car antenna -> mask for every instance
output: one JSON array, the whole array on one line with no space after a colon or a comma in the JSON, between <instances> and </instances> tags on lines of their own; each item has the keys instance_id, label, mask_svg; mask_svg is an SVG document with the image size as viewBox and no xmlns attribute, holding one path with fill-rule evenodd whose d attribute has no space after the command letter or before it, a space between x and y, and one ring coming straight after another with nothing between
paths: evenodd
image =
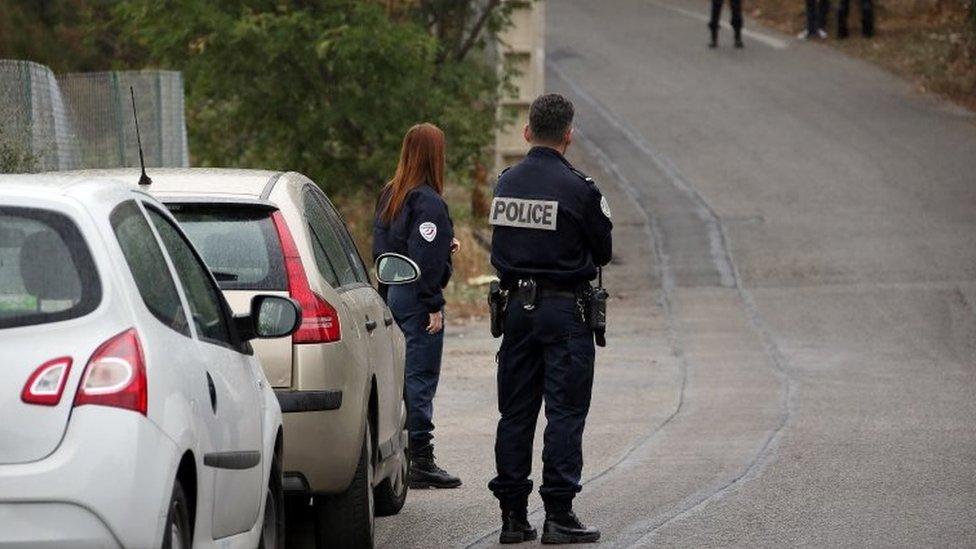
<instances>
[{"instance_id":1,"label":"car antenna","mask_svg":"<svg viewBox=\"0 0 976 549\"><path fill-rule=\"evenodd\" d=\"M137 142L141 169L141 175L137 185L146 186L153 184L151 178L147 175L144 158L138 121L134 96L134 90L133 86L130 86L130 94L132 102L132 106L137 138Z\"/></svg>"}]
</instances>

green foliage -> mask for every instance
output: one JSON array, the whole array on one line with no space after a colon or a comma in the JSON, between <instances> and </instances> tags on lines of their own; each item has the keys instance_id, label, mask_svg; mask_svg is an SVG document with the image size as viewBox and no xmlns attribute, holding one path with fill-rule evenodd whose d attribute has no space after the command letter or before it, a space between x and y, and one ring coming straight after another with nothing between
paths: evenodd
<instances>
[{"instance_id":1,"label":"green foliage","mask_svg":"<svg viewBox=\"0 0 976 549\"><path fill-rule=\"evenodd\" d=\"M57 73L77 71L105 70L112 67L127 64L136 64L141 61L140 52L127 51L114 39L117 31L107 24L114 0L0 0L0 58L31 60L47 66Z\"/></svg>"},{"instance_id":2,"label":"green foliage","mask_svg":"<svg viewBox=\"0 0 976 549\"><path fill-rule=\"evenodd\" d=\"M39 159L29 148L30 136L26 131L18 131L12 124L6 124L0 119L0 173L29 173L37 171Z\"/></svg>"},{"instance_id":3,"label":"green foliage","mask_svg":"<svg viewBox=\"0 0 976 549\"><path fill-rule=\"evenodd\" d=\"M454 178L464 177L492 141L499 77L483 55L444 56L445 45L415 17L395 18L376 3L344 0L281 1L261 0L225 0L217 2L186 0L126 0L115 6L113 23L120 27L125 48L145 52L158 64L185 72L189 131L195 162L204 165L260 167L303 171L331 192L375 188L392 175L399 153L400 141L409 125L430 120L446 131L450 166ZM480 38L475 38L470 49L478 49Z\"/></svg>"}]
</instances>

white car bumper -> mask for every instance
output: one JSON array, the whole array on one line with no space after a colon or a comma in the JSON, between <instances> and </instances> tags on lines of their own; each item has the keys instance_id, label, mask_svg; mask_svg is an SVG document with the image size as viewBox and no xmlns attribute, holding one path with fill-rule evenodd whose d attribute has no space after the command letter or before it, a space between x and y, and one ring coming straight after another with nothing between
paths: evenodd
<instances>
[{"instance_id":1,"label":"white car bumper","mask_svg":"<svg viewBox=\"0 0 976 549\"><path fill-rule=\"evenodd\" d=\"M29 463L0 465L0 547L155 547L161 544L164 523L176 470L180 457L177 446L154 424L143 416L130 411L98 406L84 406L73 410L64 439L54 453L41 460Z\"/></svg>"}]
</instances>

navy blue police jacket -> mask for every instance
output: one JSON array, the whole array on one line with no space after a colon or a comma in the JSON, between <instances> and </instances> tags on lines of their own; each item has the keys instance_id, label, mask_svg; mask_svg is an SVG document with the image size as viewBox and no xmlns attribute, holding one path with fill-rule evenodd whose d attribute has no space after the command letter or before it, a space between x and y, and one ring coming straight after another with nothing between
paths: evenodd
<instances>
[{"instance_id":1,"label":"navy blue police jacket","mask_svg":"<svg viewBox=\"0 0 976 549\"><path fill-rule=\"evenodd\" d=\"M451 244L454 237L453 224L446 204L441 196L429 185L424 184L409 192L399 213L388 225L379 216L389 198L385 193L377 202L373 231L373 250L374 260L382 253L392 252L405 255L417 263L421 271L420 279L415 283L418 301L430 312L440 311L445 303L442 291L449 281L452 273Z\"/></svg>"},{"instance_id":2,"label":"navy blue police jacket","mask_svg":"<svg viewBox=\"0 0 976 549\"><path fill-rule=\"evenodd\" d=\"M612 257L612 225L609 206L593 180L575 169L558 151L548 147L537 146L532 148L521 162L505 170L498 178L489 215L493 227L491 261L505 287L513 287L518 279L533 278L541 282L569 286L594 280L598 266L606 265Z\"/></svg>"}]
</instances>

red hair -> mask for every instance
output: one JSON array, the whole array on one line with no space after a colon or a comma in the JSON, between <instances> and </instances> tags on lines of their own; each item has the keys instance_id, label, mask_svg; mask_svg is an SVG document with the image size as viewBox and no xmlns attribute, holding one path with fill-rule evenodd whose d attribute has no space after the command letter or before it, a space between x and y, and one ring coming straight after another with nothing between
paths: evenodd
<instances>
[{"instance_id":1,"label":"red hair","mask_svg":"<svg viewBox=\"0 0 976 549\"><path fill-rule=\"evenodd\" d=\"M380 218L386 223L390 223L399 214L409 192L425 184L433 188L439 195L443 195L445 164L445 141L443 131L433 124L423 123L410 127L404 138L399 161L394 177L385 185L381 196L387 197L381 211Z\"/></svg>"}]
</instances>

